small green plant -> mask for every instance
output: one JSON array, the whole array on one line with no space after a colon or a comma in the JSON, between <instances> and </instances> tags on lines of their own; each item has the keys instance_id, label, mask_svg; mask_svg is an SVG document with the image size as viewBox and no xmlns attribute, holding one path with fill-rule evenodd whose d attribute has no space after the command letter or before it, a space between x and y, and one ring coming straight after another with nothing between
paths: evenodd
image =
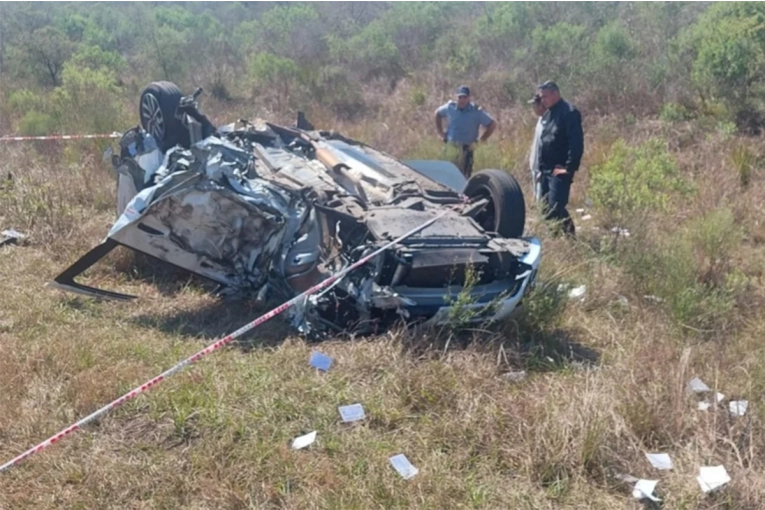
<instances>
[{"instance_id":1,"label":"small green plant","mask_svg":"<svg viewBox=\"0 0 765 510\"><path fill-rule=\"evenodd\" d=\"M659 115L660 120L667 122L678 122L690 120L693 117L686 107L680 104L671 102L663 105Z\"/></svg>"}]
</instances>

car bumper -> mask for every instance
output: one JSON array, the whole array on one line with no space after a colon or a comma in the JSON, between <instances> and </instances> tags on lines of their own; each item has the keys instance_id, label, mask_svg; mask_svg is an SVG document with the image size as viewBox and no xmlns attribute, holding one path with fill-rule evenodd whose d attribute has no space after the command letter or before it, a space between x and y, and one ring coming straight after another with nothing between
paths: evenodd
<instances>
[{"instance_id":1,"label":"car bumper","mask_svg":"<svg viewBox=\"0 0 765 510\"><path fill-rule=\"evenodd\" d=\"M460 319L470 323L494 322L507 318L517 309L534 287L541 261L541 243L537 238L530 238L531 249L520 261L526 269L514 281L510 280L475 287L465 294L461 292L450 292L446 289L432 289L399 287L393 289L396 294L416 304L406 309L410 316L430 316L424 324L437 325L449 323L455 315L456 308L460 308ZM453 304L462 298L466 298L463 303Z\"/></svg>"}]
</instances>

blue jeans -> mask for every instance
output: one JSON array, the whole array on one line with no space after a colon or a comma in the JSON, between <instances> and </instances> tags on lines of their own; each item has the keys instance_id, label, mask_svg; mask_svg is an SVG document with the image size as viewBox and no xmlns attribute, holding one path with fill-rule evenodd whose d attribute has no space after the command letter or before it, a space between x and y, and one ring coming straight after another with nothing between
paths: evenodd
<instances>
[{"instance_id":1,"label":"blue jeans","mask_svg":"<svg viewBox=\"0 0 765 510\"><path fill-rule=\"evenodd\" d=\"M572 175L568 174L553 176L551 171L543 171L541 177L541 193L544 204L546 210L545 219L560 222L564 232L568 235L573 235L575 231L573 222L566 208L568 204L572 179Z\"/></svg>"}]
</instances>

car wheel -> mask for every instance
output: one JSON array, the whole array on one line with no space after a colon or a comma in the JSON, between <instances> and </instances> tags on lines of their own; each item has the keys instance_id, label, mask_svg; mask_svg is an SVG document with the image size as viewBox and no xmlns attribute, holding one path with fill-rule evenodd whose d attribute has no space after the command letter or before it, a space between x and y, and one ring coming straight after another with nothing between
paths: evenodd
<instances>
[{"instance_id":1,"label":"car wheel","mask_svg":"<svg viewBox=\"0 0 765 510\"><path fill-rule=\"evenodd\" d=\"M168 81L158 81L148 85L141 94L139 110L140 121L142 128L153 136L163 153L177 144L188 146L189 135L180 120L175 117L175 113L182 97L182 93L178 86Z\"/></svg>"},{"instance_id":2,"label":"car wheel","mask_svg":"<svg viewBox=\"0 0 765 510\"><path fill-rule=\"evenodd\" d=\"M506 171L495 169L490 169L474 173L467 182L464 193L469 199L489 198L489 204L477 215L476 220L485 230L496 232L505 238L516 238L523 235L525 224L525 203L522 190L514 177Z\"/></svg>"}]
</instances>

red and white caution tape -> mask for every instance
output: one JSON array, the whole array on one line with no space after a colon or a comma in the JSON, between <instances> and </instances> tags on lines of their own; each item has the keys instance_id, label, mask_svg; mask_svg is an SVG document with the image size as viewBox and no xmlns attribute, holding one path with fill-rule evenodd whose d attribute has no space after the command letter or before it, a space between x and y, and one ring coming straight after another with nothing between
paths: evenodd
<instances>
[{"instance_id":1,"label":"red and white caution tape","mask_svg":"<svg viewBox=\"0 0 765 510\"><path fill-rule=\"evenodd\" d=\"M90 139L119 138L123 135L117 132L114 132L110 134L71 135L61 135L39 136L26 136L4 137L0 137L0 142L20 141L41 140L67 140Z\"/></svg>"},{"instance_id":2,"label":"red and white caution tape","mask_svg":"<svg viewBox=\"0 0 765 510\"><path fill-rule=\"evenodd\" d=\"M212 344L157 376L87 416L13 459L0 466L0 472L5 471L30 456L54 444L91 421L155 386L187 366L198 361L202 358L226 345L236 338L285 311L305 297L332 284L368 261L391 247L432 224L450 211L446 210L419 226L413 229L364 257L346 268L263 315L232 333Z\"/></svg>"}]
</instances>

